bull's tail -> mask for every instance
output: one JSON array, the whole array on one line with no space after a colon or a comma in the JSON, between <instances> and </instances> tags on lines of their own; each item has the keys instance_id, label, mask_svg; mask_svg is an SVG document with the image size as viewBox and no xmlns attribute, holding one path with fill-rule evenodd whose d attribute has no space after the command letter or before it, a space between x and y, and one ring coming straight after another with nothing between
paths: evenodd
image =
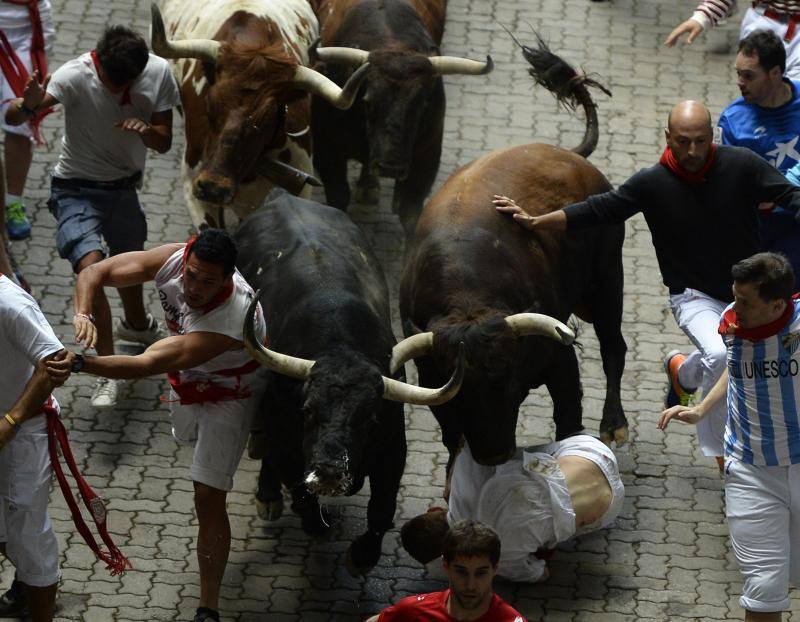
<instances>
[{"instance_id":1,"label":"bull's tail","mask_svg":"<svg viewBox=\"0 0 800 622\"><path fill-rule=\"evenodd\" d=\"M580 105L584 108L586 120L586 129L582 142L571 150L584 157L588 157L596 147L599 135L599 129L597 117L597 108L590 95L587 87L596 87L611 97L611 92L604 86L584 73L580 74L562 58L552 52L539 34L534 29L534 34L537 40L537 47L533 48L520 43L512 33L506 29L514 41L522 50L524 58L531 66L529 73L536 82L553 93L559 102L571 110Z\"/></svg>"}]
</instances>

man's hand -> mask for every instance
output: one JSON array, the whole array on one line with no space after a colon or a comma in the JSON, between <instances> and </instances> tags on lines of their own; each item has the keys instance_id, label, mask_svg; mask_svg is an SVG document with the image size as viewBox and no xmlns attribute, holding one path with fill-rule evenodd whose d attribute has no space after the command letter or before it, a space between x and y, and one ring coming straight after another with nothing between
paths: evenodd
<instances>
[{"instance_id":1,"label":"man's hand","mask_svg":"<svg viewBox=\"0 0 800 622\"><path fill-rule=\"evenodd\" d=\"M537 218L529 215L511 198L501 195L494 195L493 204L499 212L511 214L515 221L524 228L531 230L535 228Z\"/></svg>"},{"instance_id":2,"label":"man's hand","mask_svg":"<svg viewBox=\"0 0 800 622\"><path fill-rule=\"evenodd\" d=\"M72 364L75 358L75 354L66 350L62 350L54 356L46 360L45 365L45 369L48 375L55 386L60 386L70 377Z\"/></svg>"},{"instance_id":3,"label":"man's hand","mask_svg":"<svg viewBox=\"0 0 800 622\"><path fill-rule=\"evenodd\" d=\"M705 413L700 406L690 407L679 405L665 410L662 412L657 425L658 429L665 430L670 420L675 419L684 423L695 424L699 422L703 417Z\"/></svg>"},{"instance_id":4,"label":"man's hand","mask_svg":"<svg viewBox=\"0 0 800 622\"><path fill-rule=\"evenodd\" d=\"M96 347L97 338L97 330L95 324L84 314L75 314L73 317L73 325L75 329L75 342L82 345L88 349Z\"/></svg>"},{"instance_id":5,"label":"man's hand","mask_svg":"<svg viewBox=\"0 0 800 622\"><path fill-rule=\"evenodd\" d=\"M150 124L138 118L127 118L115 124L115 126L125 131L137 133L144 138L151 130Z\"/></svg>"},{"instance_id":6,"label":"man's hand","mask_svg":"<svg viewBox=\"0 0 800 622\"><path fill-rule=\"evenodd\" d=\"M673 47L683 34L688 33L687 43L692 44L696 37L702 33L704 29L700 23L693 19L688 19L675 28L666 39L664 43L667 47Z\"/></svg>"},{"instance_id":7,"label":"man's hand","mask_svg":"<svg viewBox=\"0 0 800 622\"><path fill-rule=\"evenodd\" d=\"M45 96L47 86L51 77L49 73L41 84L39 81L39 75L38 71L34 71L30 76L23 90L23 105L30 109L35 110L40 106Z\"/></svg>"}]
</instances>

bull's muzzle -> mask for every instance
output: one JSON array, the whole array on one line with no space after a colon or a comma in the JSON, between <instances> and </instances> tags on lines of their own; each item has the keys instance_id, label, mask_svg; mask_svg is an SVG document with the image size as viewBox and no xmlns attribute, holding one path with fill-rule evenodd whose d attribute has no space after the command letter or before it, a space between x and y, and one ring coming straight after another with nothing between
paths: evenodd
<instances>
[{"instance_id":1,"label":"bull's muzzle","mask_svg":"<svg viewBox=\"0 0 800 622\"><path fill-rule=\"evenodd\" d=\"M379 163L374 164L374 172L380 177L400 180L404 180L408 175L408 167L400 164L384 163Z\"/></svg>"},{"instance_id":2,"label":"bull's muzzle","mask_svg":"<svg viewBox=\"0 0 800 622\"><path fill-rule=\"evenodd\" d=\"M207 202L217 204L227 204L231 202L235 196L236 188L230 181L223 178L219 178L201 175L194 181L194 194L197 199Z\"/></svg>"},{"instance_id":3,"label":"bull's muzzle","mask_svg":"<svg viewBox=\"0 0 800 622\"><path fill-rule=\"evenodd\" d=\"M323 496L341 496L347 494L353 486L353 478L347 469L344 463L338 461L334 463L320 464L315 464L305 479L305 485L310 491Z\"/></svg>"}]
</instances>

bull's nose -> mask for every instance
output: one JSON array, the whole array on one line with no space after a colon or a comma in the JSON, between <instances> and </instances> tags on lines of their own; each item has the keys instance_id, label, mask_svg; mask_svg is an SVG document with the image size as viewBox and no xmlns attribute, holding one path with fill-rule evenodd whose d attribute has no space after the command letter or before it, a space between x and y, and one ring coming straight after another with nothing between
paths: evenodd
<instances>
[{"instance_id":1,"label":"bull's nose","mask_svg":"<svg viewBox=\"0 0 800 622\"><path fill-rule=\"evenodd\" d=\"M374 166L378 176L388 178L401 180L407 178L407 169L404 165L385 163L378 163Z\"/></svg>"},{"instance_id":2,"label":"bull's nose","mask_svg":"<svg viewBox=\"0 0 800 622\"><path fill-rule=\"evenodd\" d=\"M228 203L232 200L234 193L233 186L221 185L213 180L198 178L194 185L194 193L195 197L203 201L214 203Z\"/></svg>"}]
</instances>

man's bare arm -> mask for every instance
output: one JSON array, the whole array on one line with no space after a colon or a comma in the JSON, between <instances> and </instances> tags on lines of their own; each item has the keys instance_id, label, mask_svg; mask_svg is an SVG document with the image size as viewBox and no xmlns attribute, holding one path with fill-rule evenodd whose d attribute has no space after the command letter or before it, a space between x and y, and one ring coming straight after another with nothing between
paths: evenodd
<instances>
[{"instance_id":1,"label":"man's bare arm","mask_svg":"<svg viewBox=\"0 0 800 622\"><path fill-rule=\"evenodd\" d=\"M533 216L524 211L513 199L503 195L494 195L493 204L498 211L502 213L510 214L517 223L524 228L531 230L549 230L562 231L566 230L567 222L566 216L563 210L561 209L539 216Z\"/></svg>"},{"instance_id":2,"label":"man's bare arm","mask_svg":"<svg viewBox=\"0 0 800 622\"><path fill-rule=\"evenodd\" d=\"M169 337L161 340L148 347L143 354L132 356L117 355L109 356L85 356L83 370L88 373L113 379L133 379L156 375L168 372L188 369L198 366L227 351L241 347L241 342L222 334L209 332L194 332L186 335ZM57 369L59 365L50 365L52 369Z\"/></svg>"},{"instance_id":3,"label":"man's bare arm","mask_svg":"<svg viewBox=\"0 0 800 622\"><path fill-rule=\"evenodd\" d=\"M38 72L34 71L29 78L25 86L23 93L23 97L12 99L6 111L5 118L6 123L13 126L20 125L30 120L33 115L19 107L21 104L26 109L34 113L42 109L51 107L59 103L57 99L50 94L46 93L46 89L50 79L49 74L40 84Z\"/></svg>"},{"instance_id":4,"label":"man's bare arm","mask_svg":"<svg viewBox=\"0 0 800 622\"><path fill-rule=\"evenodd\" d=\"M75 329L75 339L77 343L82 343L88 348L95 347L97 336L94 324L89 320L97 293L105 286L118 288L141 284L154 279L160 269L169 257L183 245L180 244L169 244L145 251L136 251L119 254L89 266L79 273L75 289L73 322Z\"/></svg>"}]
</instances>

